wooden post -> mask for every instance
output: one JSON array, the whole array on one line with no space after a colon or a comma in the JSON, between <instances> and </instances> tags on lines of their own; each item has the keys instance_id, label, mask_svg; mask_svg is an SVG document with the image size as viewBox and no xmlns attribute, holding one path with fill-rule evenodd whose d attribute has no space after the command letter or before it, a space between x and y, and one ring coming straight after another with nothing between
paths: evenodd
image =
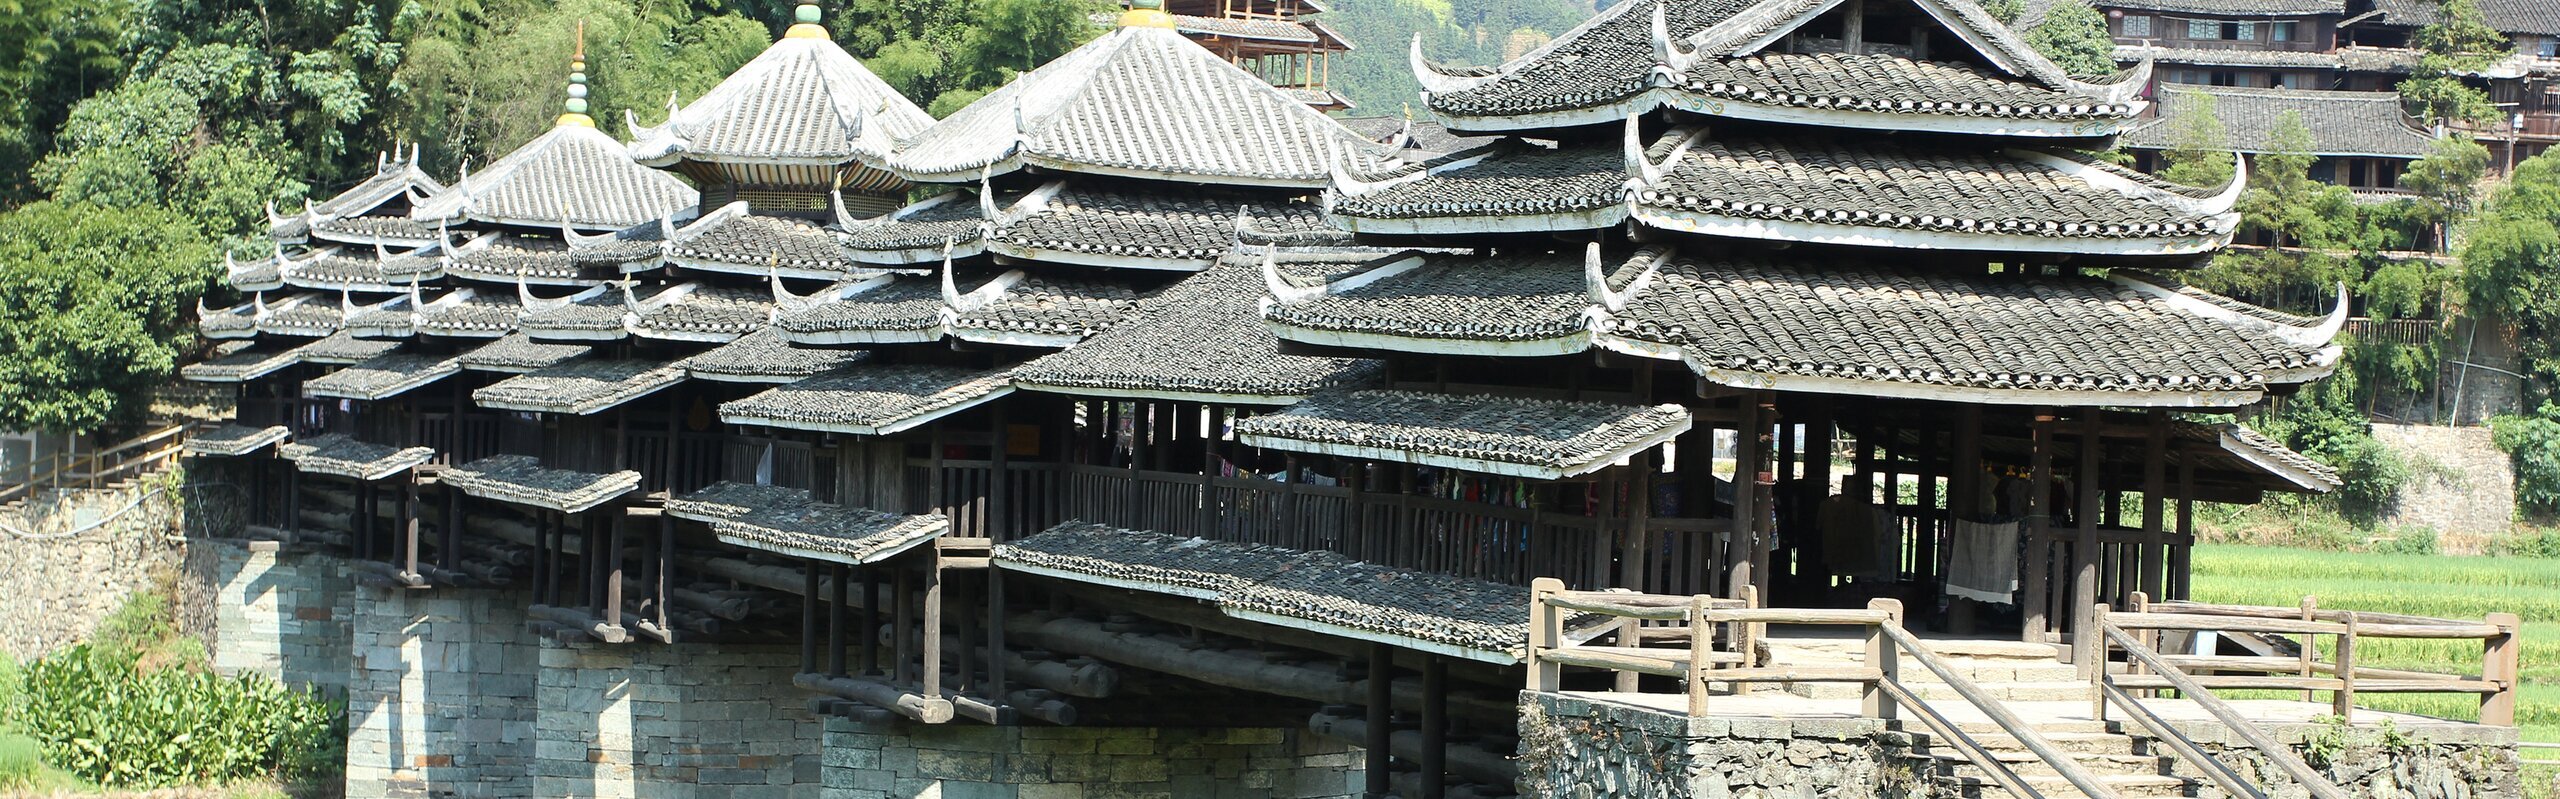
<instances>
[{"instance_id":1,"label":"wooden post","mask_svg":"<svg viewBox=\"0 0 2560 799\"><path fill-rule=\"evenodd\" d=\"M2348 612L2343 615L2344 632L2337 636L2337 647L2334 659L2335 675L2341 682L2341 689L2332 693L2332 711L2343 721L2351 723L2355 697L2356 678L2354 674L2358 633L2358 613Z\"/></svg>"},{"instance_id":2,"label":"wooden post","mask_svg":"<svg viewBox=\"0 0 2560 799\"><path fill-rule=\"evenodd\" d=\"M403 496L399 514L399 520L405 553L403 573L407 578L418 578L420 531L418 477L413 470L404 480Z\"/></svg>"},{"instance_id":3,"label":"wooden post","mask_svg":"<svg viewBox=\"0 0 2560 799\"><path fill-rule=\"evenodd\" d=\"M2144 540L2141 555L2139 590L2151 596L2162 596L2165 585L2166 549L2166 524L2164 503L2167 486L2166 466L2169 419L2164 409L2154 409L2149 412L2145 457L2143 494Z\"/></svg>"},{"instance_id":4,"label":"wooden post","mask_svg":"<svg viewBox=\"0 0 2560 799\"><path fill-rule=\"evenodd\" d=\"M990 449L990 466L988 492L988 520L986 534L994 543L1009 542L1012 529L1010 517L1011 505L1009 498L1009 446L1010 440L1007 409L1011 403L997 402L991 404L992 445ZM1000 661L1001 657L991 656L991 662Z\"/></svg>"},{"instance_id":5,"label":"wooden post","mask_svg":"<svg viewBox=\"0 0 2560 799\"><path fill-rule=\"evenodd\" d=\"M623 582L625 571L623 552L627 516L620 507L609 507L603 510L612 515L608 518L609 532L608 543L601 554L606 560L604 579L604 619L607 624L619 627L622 622L622 608L624 595Z\"/></svg>"},{"instance_id":6,"label":"wooden post","mask_svg":"<svg viewBox=\"0 0 2560 799\"><path fill-rule=\"evenodd\" d=\"M1737 647L1743 657L1745 666L1757 666L1762 664L1756 659L1759 653L1757 644L1764 636L1765 626L1758 622L1739 623L1733 627ZM1741 600L1746 608L1757 609L1764 607L1757 586L1743 585L1737 593L1737 599Z\"/></svg>"},{"instance_id":7,"label":"wooden post","mask_svg":"<svg viewBox=\"0 0 2560 799\"><path fill-rule=\"evenodd\" d=\"M1737 471L1737 478L1749 480L1737 485L1737 493L1747 487L1752 497L1751 526L1753 546L1751 550L1752 584L1765 588L1773 581L1772 557L1775 541L1774 476L1769 474L1772 426L1781 422L1774 403L1774 392L1761 391L1752 396L1756 404L1752 417L1755 421L1754 435L1747 440L1752 452L1751 471Z\"/></svg>"},{"instance_id":8,"label":"wooden post","mask_svg":"<svg viewBox=\"0 0 2560 799\"><path fill-rule=\"evenodd\" d=\"M1218 508L1215 465L1218 461L1217 446L1219 442L1219 408L1204 404L1199 407L1203 429L1199 481L1200 500L1196 510L1195 535L1212 540L1224 540L1217 532Z\"/></svg>"},{"instance_id":9,"label":"wooden post","mask_svg":"<svg viewBox=\"0 0 2560 799\"><path fill-rule=\"evenodd\" d=\"M2107 701L2104 686L2106 678L2106 663L2111 642L2106 633L2108 605L2104 603L2092 603L2089 620L2090 626L2076 633L2075 637L2087 641L2090 648L2083 650L2090 653L2096 668L2084 668L2083 672L2091 682L2091 718L2102 723L2107 719Z\"/></svg>"},{"instance_id":10,"label":"wooden post","mask_svg":"<svg viewBox=\"0 0 2560 799\"><path fill-rule=\"evenodd\" d=\"M2077 544L2073 547L2074 575L2072 590L2072 606L2080 617L2074 620L2072 638L2083 677L2102 670L2098 661L2102 655L2092 619L2088 612L2099 600L2100 562L2099 524L2101 496L2100 470L2104 414L2096 408L2082 408L2079 461L2074 478L2077 502L2074 522L2078 529Z\"/></svg>"},{"instance_id":11,"label":"wooden post","mask_svg":"<svg viewBox=\"0 0 2560 799\"><path fill-rule=\"evenodd\" d=\"M1641 592L1651 589L1649 577L1649 552L1654 546L1649 525L1655 457L1655 450L1649 448L1632 456L1629 472L1631 478L1625 527L1626 547L1622 555L1620 586Z\"/></svg>"},{"instance_id":12,"label":"wooden post","mask_svg":"<svg viewBox=\"0 0 2560 799\"><path fill-rule=\"evenodd\" d=\"M878 651L880 597L876 577L870 565L859 567L863 600L859 620L860 633L857 637L862 675L869 676L880 674ZM837 599L843 599L844 569L834 571L838 588Z\"/></svg>"},{"instance_id":13,"label":"wooden post","mask_svg":"<svg viewBox=\"0 0 2560 799\"><path fill-rule=\"evenodd\" d=\"M911 594L912 578L907 570L899 569L894 572L892 580L892 597L889 602L892 609L891 625L893 630L889 672L893 683L903 684L909 681L914 662L911 656L910 642L914 640L914 605Z\"/></svg>"},{"instance_id":14,"label":"wooden post","mask_svg":"<svg viewBox=\"0 0 2560 799\"><path fill-rule=\"evenodd\" d=\"M1712 652L1713 630L1709 619L1711 597L1696 594L1692 598L1687 620L1690 632L1689 664L1684 676L1684 690L1688 715L1693 718L1704 717L1708 712L1709 696L1708 673L1710 666L1709 657Z\"/></svg>"},{"instance_id":15,"label":"wooden post","mask_svg":"<svg viewBox=\"0 0 2560 799\"><path fill-rule=\"evenodd\" d=\"M464 506L463 493L447 484L444 488L447 499L446 513L441 526L438 559L440 566L448 571L459 571L460 545L460 536L464 522L463 510ZM263 489L258 489L254 495L263 495Z\"/></svg>"},{"instance_id":16,"label":"wooden post","mask_svg":"<svg viewBox=\"0 0 2560 799\"><path fill-rule=\"evenodd\" d=\"M2301 644L2298 654L2298 677L2309 678L2315 676L2314 667L2317 655L2316 637L2305 633L2301 638ZM2305 595L2300 602L2299 618L2306 622L2316 621L2317 607L2316 596ZM2304 702L2314 701L2316 693L2306 689L2301 696Z\"/></svg>"},{"instance_id":17,"label":"wooden post","mask_svg":"<svg viewBox=\"0 0 2560 799\"><path fill-rule=\"evenodd\" d=\"M1739 421L1735 425L1735 465L1730 537L1726 552L1729 586L1758 585L1751 555L1754 549L1754 493L1749 489L1758 468L1753 455L1759 421L1756 416L1759 407L1753 396L1745 395L1738 400Z\"/></svg>"},{"instance_id":18,"label":"wooden post","mask_svg":"<svg viewBox=\"0 0 2560 799\"><path fill-rule=\"evenodd\" d=\"M2518 636L2522 622L2516 613L2490 613L2485 618L2485 622L2500 629L2499 635L2484 640L2483 679L2499 689L2495 692L2482 695L2479 720L2484 725L2513 726L2520 678L2520 660L2521 646Z\"/></svg>"},{"instance_id":19,"label":"wooden post","mask_svg":"<svg viewBox=\"0 0 2560 799\"><path fill-rule=\"evenodd\" d=\"M1532 581L1527 644L1528 690L1554 693L1559 690L1561 667L1545 658L1547 651L1562 644L1561 615L1547 603L1554 594L1564 590L1564 584L1555 578L1541 577Z\"/></svg>"},{"instance_id":20,"label":"wooden post","mask_svg":"<svg viewBox=\"0 0 2560 799\"><path fill-rule=\"evenodd\" d=\"M989 655L987 666L987 692L989 696L1002 697L1007 695L1006 665L1006 605L1003 581L1004 569L987 569L985 573L987 622L986 643Z\"/></svg>"},{"instance_id":21,"label":"wooden post","mask_svg":"<svg viewBox=\"0 0 2560 799\"><path fill-rule=\"evenodd\" d=\"M649 554L649 583L655 593L651 599L655 609L655 622L660 629L671 631L668 604L672 594L670 587L674 580L670 573L675 549L675 518L662 512L659 517L657 544Z\"/></svg>"},{"instance_id":22,"label":"wooden post","mask_svg":"<svg viewBox=\"0 0 2560 799\"><path fill-rule=\"evenodd\" d=\"M1898 716L1897 703L1883 687L1882 681L1899 681L1898 648L1884 629L1884 625L1900 626L1904 615L1903 604L1897 599L1880 597L1869 600L1868 610L1884 612L1889 618L1868 630L1865 643L1866 664L1877 671L1879 681L1862 685L1862 713L1866 718L1892 719Z\"/></svg>"},{"instance_id":23,"label":"wooden post","mask_svg":"<svg viewBox=\"0 0 2560 799\"><path fill-rule=\"evenodd\" d=\"M1422 678L1423 701L1420 715L1422 746L1420 769L1422 780L1422 799L1446 799L1448 712L1447 660L1443 657L1425 653Z\"/></svg>"},{"instance_id":24,"label":"wooden post","mask_svg":"<svg viewBox=\"0 0 2560 799\"><path fill-rule=\"evenodd\" d=\"M1390 760L1392 697L1392 646L1374 642L1369 649L1365 715L1364 744L1366 799L1386 799L1390 794L1391 765Z\"/></svg>"},{"instance_id":25,"label":"wooden post","mask_svg":"<svg viewBox=\"0 0 2560 799\"><path fill-rule=\"evenodd\" d=\"M921 631L922 643L922 695L929 697L941 696L943 590L942 569L938 559L925 564ZM989 657L1001 657L1002 653L991 653Z\"/></svg>"},{"instance_id":26,"label":"wooden post","mask_svg":"<svg viewBox=\"0 0 2560 799\"><path fill-rule=\"evenodd\" d=\"M2051 621L2046 615L2052 589L2049 582L2052 547L2051 499L2055 417L2050 407L2037 407L2034 412L2031 425L2031 483L2026 512L2029 542L2025 552L2025 583L2022 594L2022 639L2032 643L2047 642Z\"/></svg>"},{"instance_id":27,"label":"wooden post","mask_svg":"<svg viewBox=\"0 0 2560 799\"><path fill-rule=\"evenodd\" d=\"M2195 535L2194 514L2194 464L2187 458L2181 455L2178 473L2178 504L2175 521L2179 542L2168 567L2166 581L2172 590L2163 595L2164 599L2184 600L2190 598L2191 558Z\"/></svg>"},{"instance_id":28,"label":"wooden post","mask_svg":"<svg viewBox=\"0 0 2560 799\"><path fill-rule=\"evenodd\" d=\"M1954 454L1949 486L1949 533L1956 521L1982 518L1984 512L1981 503L1983 477L1981 454L1982 407L1968 403L1960 408L1953 442ZM1970 598L1954 597L1949 602L1948 630L1955 635L1971 635L1975 632L1977 603Z\"/></svg>"},{"instance_id":29,"label":"wooden post","mask_svg":"<svg viewBox=\"0 0 2560 799\"><path fill-rule=\"evenodd\" d=\"M816 561L803 561L803 606L801 622L801 656L799 673L817 673L818 623L820 596L820 584ZM842 675L841 668L833 668L831 674ZM835 648L836 658L841 660L841 648Z\"/></svg>"}]
</instances>

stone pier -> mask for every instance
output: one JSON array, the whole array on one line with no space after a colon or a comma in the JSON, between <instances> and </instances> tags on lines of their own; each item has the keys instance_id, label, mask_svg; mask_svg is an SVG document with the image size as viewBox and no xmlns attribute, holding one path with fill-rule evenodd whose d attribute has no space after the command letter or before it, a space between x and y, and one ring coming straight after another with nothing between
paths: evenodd
<instances>
[{"instance_id":1,"label":"stone pier","mask_svg":"<svg viewBox=\"0 0 2560 799\"><path fill-rule=\"evenodd\" d=\"M831 717L826 721L823 799L1144 799L1346 799L1359 796L1362 777L1357 756L1351 748L1316 737L1302 728L999 727L974 724L920 725L903 721L865 722Z\"/></svg>"}]
</instances>

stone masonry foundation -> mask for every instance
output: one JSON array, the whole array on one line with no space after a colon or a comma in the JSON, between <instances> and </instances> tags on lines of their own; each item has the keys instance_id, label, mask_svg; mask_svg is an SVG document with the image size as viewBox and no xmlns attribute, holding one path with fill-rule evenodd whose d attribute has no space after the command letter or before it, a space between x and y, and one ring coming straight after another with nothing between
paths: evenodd
<instances>
[{"instance_id":1,"label":"stone masonry foundation","mask_svg":"<svg viewBox=\"0 0 2560 799\"><path fill-rule=\"evenodd\" d=\"M1359 796L1361 775L1354 751L1296 728L1002 727L963 723L924 725L902 722L864 722L830 716L826 721L823 779L826 799L1326 799Z\"/></svg>"},{"instance_id":2,"label":"stone masonry foundation","mask_svg":"<svg viewBox=\"0 0 2560 799\"><path fill-rule=\"evenodd\" d=\"M523 597L509 592L442 589L429 592L355 589L352 670L349 687L348 797L516 797L533 795L534 729L539 648L523 628Z\"/></svg>"},{"instance_id":3,"label":"stone masonry foundation","mask_svg":"<svg viewBox=\"0 0 2560 799\"><path fill-rule=\"evenodd\" d=\"M798 663L797 646L547 643L542 646L535 740L537 795L619 799L818 799L821 725L806 708L807 695L791 685Z\"/></svg>"}]
</instances>

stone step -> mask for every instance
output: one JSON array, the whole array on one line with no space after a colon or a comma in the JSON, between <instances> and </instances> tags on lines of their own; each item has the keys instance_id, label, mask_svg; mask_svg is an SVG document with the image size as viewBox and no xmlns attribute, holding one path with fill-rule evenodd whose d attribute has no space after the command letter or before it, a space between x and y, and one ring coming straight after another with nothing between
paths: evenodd
<instances>
[{"instance_id":1,"label":"stone step","mask_svg":"<svg viewBox=\"0 0 2560 799\"><path fill-rule=\"evenodd\" d=\"M1976 684L1989 699L2012 701L2088 701L2093 689L2089 683L2077 680L2028 682L1977 680ZM1830 700L1857 698L1862 694L1861 686L1853 683L1791 683L1788 692L1808 698ZM1909 681L1904 684L1921 699L1962 703L1963 699L1953 688L1938 682Z\"/></svg>"},{"instance_id":2,"label":"stone step","mask_svg":"<svg viewBox=\"0 0 2560 799\"><path fill-rule=\"evenodd\" d=\"M2139 774L2097 774L2098 781L2119 797L2197 797L2199 789L2209 787L2201 781L2177 776ZM1934 777L1934 782L1948 795L1974 799L2012 799L2006 790L1988 776L1977 774ZM2086 794L2060 776L2048 774L2034 775L2020 773L2021 779L2029 788L2047 799L2085 799Z\"/></svg>"},{"instance_id":3,"label":"stone step","mask_svg":"<svg viewBox=\"0 0 2560 799\"><path fill-rule=\"evenodd\" d=\"M2066 731L2047 731L2039 726L2038 733L2050 744L2061 751L2077 754L2155 756L2145 739L2114 732ZM1983 749L2006 756L2034 757L2021 740L2004 733L1977 733L1967 729L1967 733ZM1932 742L1915 733L1919 749L1955 752L1954 744ZM1920 727L1917 721L1905 724L1906 728Z\"/></svg>"},{"instance_id":4,"label":"stone step","mask_svg":"<svg viewBox=\"0 0 2560 799\"><path fill-rule=\"evenodd\" d=\"M1923 643L1934 653L1944 659L1981 661L1985 663L2044 665L2058 663L2058 651L2054 645L2004 640L1976 639L1924 639ZM1764 639L1773 655L1785 662L1788 655L1815 659L1858 660L1863 658L1864 643L1861 638L1844 637L1776 637Z\"/></svg>"},{"instance_id":5,"label":"stone step","mask_svg":"<svg viewBox=\"0 0 2560 799\"><path fill-rule=\"evenodd\" d=\"M2153 775L2172 775L2174 763L2155 755L2128 754L2069 753L2073 760L2094 774ZM1932 772L1944 776L1960 776L1979 768L1953 746L1928 750L1917 753L1930 761ZM1993 750L1985 748L1992 757L2023 776L2059 774L2038 756L2026 750Z\"/></svg>"}]
</instances>

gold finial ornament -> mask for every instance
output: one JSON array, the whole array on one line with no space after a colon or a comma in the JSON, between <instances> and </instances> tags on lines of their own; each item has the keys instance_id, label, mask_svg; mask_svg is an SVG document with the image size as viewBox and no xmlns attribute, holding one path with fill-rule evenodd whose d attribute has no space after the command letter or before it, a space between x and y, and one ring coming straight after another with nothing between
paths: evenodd
<instances>
[{"instance_id":1,"label":"gold finial ornament","mask_svg":"<svg viewBox=\"0 0 2560 799\"><path fill-rule=\"evenodd\" d=\"M822 24L822 12L819 6L812 2L805 2L796 6L794 12L794 24L787 29L784 35L785 39L830 39L831 35Z\"/></svg>"},{"instance_id":2,"label":"gold finial ornament","mask_svg":"<svg viewBox=\"0 0 2560 799\"><path fill-rule=\"evenodd\" d=\"M1176 26L1171 16L1162 9L1162 0L1130 0L1130 6L1119 18L1119 27L1158 28L1172 29Z\"/></svg>"},{"instance_id":3,"label":"gold finial ornament","mask_svg":"<svg viewBox=\"0 0 2560 799\"><path fill-rule=\"evenodd\" d=\"M564 112L555 121L555 126L577 126L595 128L595 123L587 113L589 91L584 54L584 20L580 19L576 26L575 47L567 89L567 98L564 104Z\"/></svg>"}]
</instances>

